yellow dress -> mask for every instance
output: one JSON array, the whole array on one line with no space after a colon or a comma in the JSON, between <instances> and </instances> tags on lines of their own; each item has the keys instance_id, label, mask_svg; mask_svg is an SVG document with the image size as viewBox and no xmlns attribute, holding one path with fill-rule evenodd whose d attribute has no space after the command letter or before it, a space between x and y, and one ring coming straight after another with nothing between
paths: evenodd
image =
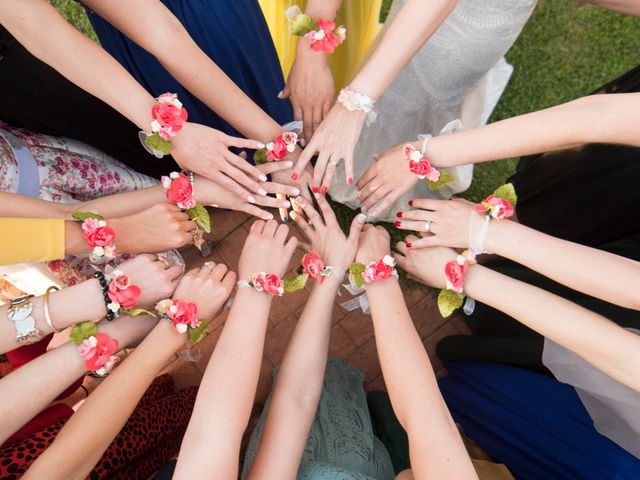
<instances>
[{"instance_id":1,"label":"yellow dress","mask_svg":"<svg viewBox=\"0 0 640 480\"><path fill-rule=\"evenodd\" d=\"M0 218L0 265L6 265L25 262L43 262L63 258L65 254L65 220L61 219Z\"/></svg>"},{"instance_id":2,"label":"yellow dress","mask_svg":"<svg viewBox=\"0 0 640 480\"><path fill-rule=\"evenodd\" d=\"M332 71L337 91L345 85L354 74L357 67L380 28L379 17L382 0L344 0L335 25L344 25L347 30L347 39L333 54L329 55L329 64ZM291 35L288 30L288 21L285 16L285 11L290 7L297 4L304 11L306 0L259 0L262 9L269 27L280 61L286 79L295 59L295 51L298 38Z\"/></svg>"}]
</instances>

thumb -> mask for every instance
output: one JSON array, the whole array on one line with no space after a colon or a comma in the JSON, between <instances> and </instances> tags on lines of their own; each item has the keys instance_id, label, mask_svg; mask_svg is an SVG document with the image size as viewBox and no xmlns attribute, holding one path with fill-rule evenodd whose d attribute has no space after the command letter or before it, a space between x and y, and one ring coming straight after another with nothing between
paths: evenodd
<instances>
[{"instance_id":1,"label":"thumb","mask_svg":"<svg viewBox=\"0 0 640 480\"><path fill-rule=\"evenodd\" d=\"M350 229L348 240L351 243L357 244L362 230L365 225L366 220L367 216L361 213L356 216L352 222Z\"/></svg>"},{"instance_id":2,"label":"thumb","mask_svg":"<svg viewBox=\"0 0 640 480\"><path fill-rule=\"evenodd\" d=\"M278 93L277 98L281 99L285 99L290 97L290 88L288 83L287 83L281 92Z\"/></svg>"}]
</instances>

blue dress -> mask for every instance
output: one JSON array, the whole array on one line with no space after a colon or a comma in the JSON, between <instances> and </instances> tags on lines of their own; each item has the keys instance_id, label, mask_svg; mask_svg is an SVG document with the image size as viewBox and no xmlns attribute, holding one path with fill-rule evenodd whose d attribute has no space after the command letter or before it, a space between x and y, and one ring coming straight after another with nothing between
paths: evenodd
<instances>
[{"instance_id":1,"label":"blue dress","mask_svg":"<svg viewBox=\"0 0 640 480\"><path fill-rule=\"evenodd\" d=\"M287 100L281 100L276 97L285 85L276 51L265 20L257 0L162 0L163 4L177 17L197 44L231 79L248 96L278 123L283 124L293 120L291 103ZM143 87L155 96L168 92L176 92L188 111L190 121L206 125L234 136L243 136L179 84L154 57L126 37L110 24L94 12L88 11L88 16L103 47L127 69Z\"/></svg>"},{"instance_id":2,"label":"blue dress","mask_svg":"<svg viewBox=\"0 0 640 480\"><path fill-rule=\"evenodd\" d=\"M441 391L456 422L460 424L467 435L475 441L495 460L506 465L515 478L526 480L548 480L569 479L592 480L636 480L640 478L640 460L595 430L592 421L573 388L550 377L536 372L497 364L478 362L451 362L446 365L450 375L440 381Z\"/></svg>"}]
</instances>

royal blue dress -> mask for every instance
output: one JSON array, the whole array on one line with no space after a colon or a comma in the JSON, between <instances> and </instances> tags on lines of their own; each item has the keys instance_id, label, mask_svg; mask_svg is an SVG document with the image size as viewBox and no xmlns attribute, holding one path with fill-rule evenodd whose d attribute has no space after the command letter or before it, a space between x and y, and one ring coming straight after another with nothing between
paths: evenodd
<instances>
[{"instance_id":1,"label":"royal blue dress","mask_svg":"<svg viewBox=\"0 0 640 480\"><path fill-rule=\"evenodd\" d=\"M461 425L465 433L476 442L497 462L504 463L512 474L520 480L550 480L569 479L592 480L640 480L640 460L595 430L592 421L573 388L541 373L497 364L478 362L450 362L445 365L450 374L440 381L440 388L455 421Z\"/></svg>"},{"instance_id":2,"label":"royal blue dress","mask_svg":"<svg viewBox=\"0 0 640 480\"><path fill-rule=\"evenodd\" d=\"M200 48L258 105L280 124L289 122L294 118L289 100L281 100L276 97L285 85L278 57L264 17L257 0L162 0L163 4L177 17ZM88 16L103 47L127 69L143 87L155 96L168 92L176 92L188 111L190 121L210 126L233 136L243 136L180 85L155 58L122 34L114 27L94 12L88 11Z\"/></svg>"}]
</instances>

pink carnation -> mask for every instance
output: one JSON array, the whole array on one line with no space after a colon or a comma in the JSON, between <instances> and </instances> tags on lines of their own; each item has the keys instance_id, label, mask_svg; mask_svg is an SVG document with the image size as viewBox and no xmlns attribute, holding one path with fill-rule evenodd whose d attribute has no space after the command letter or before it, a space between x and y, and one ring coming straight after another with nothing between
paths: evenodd
<instances>
[{"instance_id":1,"label":"pink carnation","mask_svg":"<svg viewBox=\"0 0 640 480\"><path fill-rule=\"evenodd\" d=\"M381 280L385 280L394 275L395 269L395 260L389 256L385 256L383 259L370 263L365 269L362 274L362 279L367 283L372 283Z\"/></svg>"},{"instance_id":2,"label":"pink carnation","mask_svg":"<svg viewBox=\"0 0 640 480\"><path fill-rule=\"evenodd\" d=\"M322 273L325 268L325 265L317 251L312 251L312 252L304 256L302 262L302 270L310 276L313 279L321 283L322 283L323 279Z\"/></svg>"},{"instance_id":3,"label":"pink carnation","mask_svg":"<svg viewBox=\"0 0 640 480\"><path fill-rule=\"evenodd\" d=\"M95 371L99 369L109 361L111 356L115 353L118 347L118 341L111 338L107 333L96 333L96 335L85 339L78 347L80 353L85 359L84 366L91 371Z\"/></svg>"},{"instance_id":4,"label":"pink carnation","mask_svg":"<svg viewBox=\"0 0 640 480\"><path fill-rule=\"evenodd\" d=\"M192 184L184 173L180 173L177 177L166 181L167 177L162 177L162 183L166 190L167 198L181 208L186 209L195 208L196 203ZM168 188L165 186L169 184Z\"/></svg>"},{"instance_id":5,"label":"pink carnation","mask_svg":"<svg viewBox=\"0 0 640 480\"><path fill-rule=\"evenodd\" d=\"M197 328L200 326L200 322L197 316L197 305L193 303L179 300L173 300L173 305L175 308L175 313L170 310L167 314L172 320L174 328L179 332L183 333L187 327ZM187 326L181 328L180 325Z\"/></svg>"},{"instance_id":6,"label":"pink carnation","mask_svg":"<svg viewBox=\"0 0 640 480\"><path fill-rule=\"evenodd\" d=\"M450 260L445 266L445 274L447 281L447 288L454 291L458 293L462 293L464 286L464 276L469 267L469 263L466 260L462 265L456 260Z\"/></svg>"},{"instance_id":7,"label":"pink carnation","mask_svg":"<svg viewBox=\"0 0 640 480\"><path fill-rule=\"evenodd\" d=\"M303 36L308 39L310 45L313 50L330 54L334 52L336 47L342 43L343 39L334 32L336 28L335 23L330 20L325 21L321 20L318 20L318 30L309 32Z\"/></svg>"},{"instance_id":8,"label":"pink carnation","mask_svg":"<svg viewBox=\"0 0 640 480\"><path fill-rule=\"evenodd\" d=\"M112 244L116 237L115 231L107 226L104 221L93 218L86 218L82 224L82 233L89 246L93 248L97 246L104 247L109 246Z\"/></svg>"},{"instance_id":9,"label":"pink carnation","mask_svg":"<svg viewBox=\"0 0 640 480\"><path fill-rule=\"evenodd\" d=\"M170 94L166 93L158 97L158 104L154 105L151 112L153 120L158 122L160 128L156 131L162 138L168 141L172 140L175 136L182 128L188 117L187 110L182 107L175 94Z\"/></svg>"}]
</instances>

